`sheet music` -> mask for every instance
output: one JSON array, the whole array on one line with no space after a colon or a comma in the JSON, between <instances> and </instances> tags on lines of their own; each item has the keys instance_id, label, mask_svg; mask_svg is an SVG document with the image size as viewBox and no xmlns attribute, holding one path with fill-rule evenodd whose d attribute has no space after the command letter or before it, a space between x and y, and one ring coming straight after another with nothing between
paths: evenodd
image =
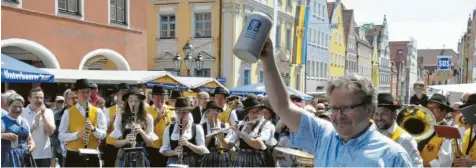
<instances>
[{"instance_id":1,"label":"sheet music","mask_svg":"<svg viewBox=\"0 0 476 168\"><path fill-rule=\"evenodd\" d=\"M80 154L85 155L99 155L99 151L95 149L79 149Z\"/></svg>"},{"instance_id":2,"label":"sheet music","mask_svg":"<svg viewBox=\"0 0 476 168\"><path fill-rule=\"evenodd\" d=\"M188 168L189 166L188 165L176 164L170 164L166 167L173 167L184 168Z\"/></svg>"}]
</instances>

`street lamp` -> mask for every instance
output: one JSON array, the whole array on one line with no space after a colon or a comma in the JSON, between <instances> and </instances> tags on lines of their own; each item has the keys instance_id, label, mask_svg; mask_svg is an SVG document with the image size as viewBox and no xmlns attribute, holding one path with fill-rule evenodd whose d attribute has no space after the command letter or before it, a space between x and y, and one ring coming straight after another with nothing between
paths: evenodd
<instances>
[{"instance_id":1,"label":"street lamp","mask_svg":"<svg viewBox=\"0 0 476 168\"><path fill-rule=\"evenodd\" d=\"M177 72L181 71L180 70L182 59L179 55L178 52L175 57L174 56L173 60L175 67L175 71Z\"/></svg>"},{"instance_id":2,"label":"street lamp","mask_svg":"<svg viewBox=\"0 0 476 168\"><path fill-rule=\"evenodd\" d=\"M192 57L193 51L194 53L194 48L192 44L191 45L190 41L187 41L187 42L183 48L183 51L185 56L184 60L186 65L187 71L187 77L190 73L191 68L192 70L193 61L194 61Z\"/></svg>"},{"instance_id":3,"label":"street lamp","mask_svg":"<svg viewBox=\"0 0 476 168\"><path fill-rule=\"evenodd\" d=\"M195 61L197 69L200 70L203 68L204 60L204 59L201 53L199 53L195 59L194 61Z\"/></svg>"}]
</instances>

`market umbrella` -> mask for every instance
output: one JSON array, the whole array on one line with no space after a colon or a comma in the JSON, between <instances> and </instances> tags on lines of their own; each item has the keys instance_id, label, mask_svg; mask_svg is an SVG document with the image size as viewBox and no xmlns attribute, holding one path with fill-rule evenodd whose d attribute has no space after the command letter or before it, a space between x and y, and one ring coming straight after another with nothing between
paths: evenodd
<instances>
[{"instance_id":1,"label":"market umbrella","mask_svg":"<svg viewBox=\"0 0 476 168\"><path fill-rule=\"evenodd\" d=\"M1 78L2 82L11 83L52 83L54 80L54 75L35 67L16 59L10 57L6 55L2 54L1 57Z\"/></svg>"},{"instance_id":2,"label":"market umbrella","mask_svg":"<svg viewBox=\"0 0 476 168\"><path fill-rule=\"evenodd\" d=\"M231 95L237 95L246 96L250 94L260 95L258 94L266 95L266 92L264 83L257 83L259 84L255 84L247 85L230 89L229 90ZM302 100L308 101L312 100L312 96L306 94L297 90L287 87L287 90L290 95L295 95L299 96L304 99Z\"/></svg>"}]
</instances>

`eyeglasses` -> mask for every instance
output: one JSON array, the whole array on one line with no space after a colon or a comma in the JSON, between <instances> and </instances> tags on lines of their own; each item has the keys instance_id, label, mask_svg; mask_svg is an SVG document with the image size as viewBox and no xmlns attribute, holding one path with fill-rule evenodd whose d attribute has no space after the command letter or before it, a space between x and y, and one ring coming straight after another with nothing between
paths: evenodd
<instances>
[{"instance_id":1,"label":"eyeglasses","mask_svg":"<svg viewBox=\"0 0 476 168\"><path fill-rule=\"evenodd\" d=\"M317 110L325 110L325 108L317 108Z\"/></svg>"},{"instance_id":2,"label":"eyeglasses","mask_svg":"<svg viewBox=\"0 0 476 168\"><path fill-rule=\"evenodd\" d=\"M364 102L361 102L361 103L353 105L346 106L339 108L332 108L334 107L329 108L329 111L332 113L336 113L341 112L343 114L350 114L350 113L352 110L353 109L358 107L364 105Z\"/></svg>"}]
</instances>

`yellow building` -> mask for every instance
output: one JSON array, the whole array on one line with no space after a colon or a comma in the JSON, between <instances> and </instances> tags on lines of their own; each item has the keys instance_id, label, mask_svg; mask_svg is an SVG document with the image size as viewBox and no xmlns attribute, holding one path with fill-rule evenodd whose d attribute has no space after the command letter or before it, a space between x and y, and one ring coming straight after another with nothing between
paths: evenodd
<instances>
[{"instance_id":1,"label":"yellow building","mask_svg":"<svg viewBox=\"0 0 476 168\"><path fill-rule=\"evenodd\" d=\"M221 77L226 79L225 86L228 88L233 88L239 86L263 82L263 78L262 67L260 62L254 64L244 63L240 59L233 55L233 48L243 27L246 16L255 10L264 12L272 16L273 14L273 0L262 0L258 1L240 0L149 0L149 4L147 9L148 17L148 70L161 70L174 71L175 67L173 59L177 54L184 60L184 54L183 47L189 40L195 48L193 59L200 53L205 60L202 70L196 70L195 63L190 72L189 76L200 76ZM294 20L295 6L298 4L296 0L279 1L278 24L277 29L279 29L278 33L274 34L274 28L270 36L275 41L279 41L276 45L280 58L283 58L282 62L291 60L294 29ZM304 82L304 69L299 66L277 62L283 68L281 72L287 72L290 77L289 84L290 86L299 90L303 90ZM187 75L187 70L184 62L181 64L180 75Z\"/></svg>"},{"instance_id":2,"label":"yellow building","mask_svg":"<svg viewBox=\"0 0 476 168\"><path fill-rule=\"evenodd\" d=\"M331 80L337 77L345 76L345 61L346 47L344 33L344 27L342 13L343 7L342 3L337 4L333 2L328 2L329 21L332 29L331 31L330 50L330 55L329 59L330 63L330 72Z\"/></svg>"},{"instance_id":3,"label":"yellow building","mask_svg":"<svg viewBox=\"0 0 476 168\"><path fill-rule=\"evenodd\" d=\"M180 71L180 75L215 77L219 77L220 53L219 54L220 30L220 0L192 0L188 1L180 0L149 0L147 11L147 21L148 25L147 29L148 41L148 70L165 70L174 72L176 68L173 60L176 55L180 56L182 60ZM196 58L200 54L204 59L203 68L199 70L194 61L188 74L187 71L183 48L188 41L196 48L192 54L192 58Z\"/></svg>"},{"instance_id":4,"label":"yellow building","mask_svg":"<svg viewBox=\"0 0 476 168\"><path fill-rule=\"evenodd\" d=\"M238 0L223 0L223 20L222 24L223 28L223 39L225 39L222 44L223 55L222 62L223 71L222 72L223 77L227 78L226 87L231 88L246 85L259 83L264 81L262 66L260 62L252 64L243 62L240 59L233 55L233 47L240 34L247 16L256 10L266 13L272 17L273 15L273 0L250 1ZM297 5L297 1L293 0L291 1L277 1L282 2L277 5L279 9L277 19L279 24L274 28L272 30L270 37L275 44L277 50L276 52L277 62L281 72L291 77L288 83L290 87L303 91L304 69L299 66L291 65L290 62L293 48L294 20L295 6ZM275 28L278 30L276 34L274 32Z\"/></svg>"},{"instance_id":5,"label":"yellow building","mask_svg":"<svg viewBox=\"0 0 476 168\"><path fill-rule=\"evenodd\" d=\"M379 81L380 81L379 77L380 75L379 70L379 66L378 49L378 44L377 35L374 35L371 37L372 41L373 50L372 63L372 80L374 87L378 89L379 87Z\"/></svg>"}]
</instances>

